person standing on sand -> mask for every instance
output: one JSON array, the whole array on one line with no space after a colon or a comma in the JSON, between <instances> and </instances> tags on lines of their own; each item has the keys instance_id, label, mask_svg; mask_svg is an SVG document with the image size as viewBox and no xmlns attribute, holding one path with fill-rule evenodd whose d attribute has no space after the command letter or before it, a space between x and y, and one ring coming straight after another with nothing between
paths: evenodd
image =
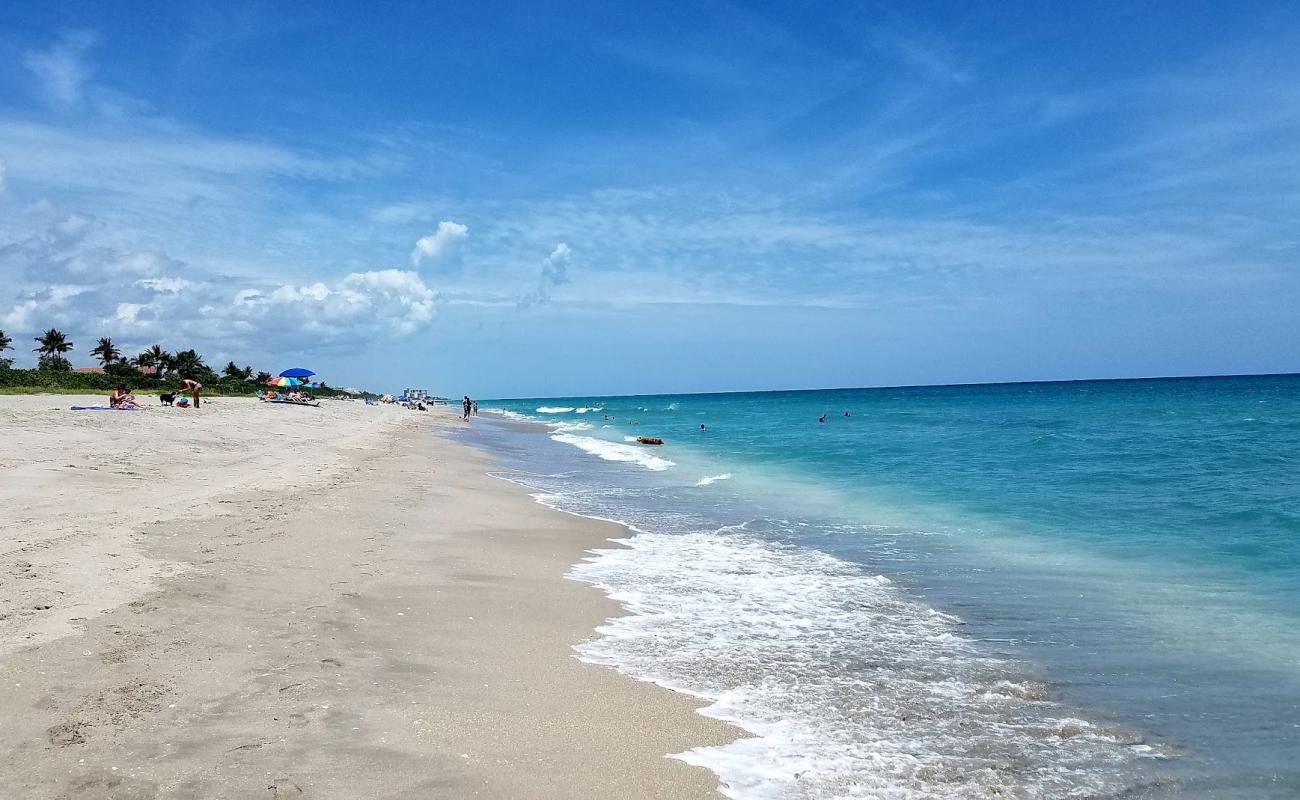
<instances>
[{"instance_id":1,"label":"person standing on sand","mask_svg":"<svg viewBox=\"0 0 1300 800\"><path fill-rule=\"evenodd\" d=\"M180 382L180 388L177 393L189 393L193 400L193 405L196 410L200 407L200 392L202 385L198 382L189 378L182 378Z\"/></svg>"},{"instance_id":2,"label":"person standing on sand","mask_svg":"<svg viewBox=\"0 0 1300 800\"><path fill-rule=\"evenodd\" d=\"M470 419L471 409L472 402L466 394L463 398L463 419L467 421Z\"/></svg>"},{"instance_id":3,"label":"person standing on sand","mask_svg":"<svg viewBox=\"0 0 1300 800\"><path fill-rule=\"evenodd\" d=\"M478 401L472 401L472 415L476 417L479 415L479 405Z\"/></svg>"}]
</instances>

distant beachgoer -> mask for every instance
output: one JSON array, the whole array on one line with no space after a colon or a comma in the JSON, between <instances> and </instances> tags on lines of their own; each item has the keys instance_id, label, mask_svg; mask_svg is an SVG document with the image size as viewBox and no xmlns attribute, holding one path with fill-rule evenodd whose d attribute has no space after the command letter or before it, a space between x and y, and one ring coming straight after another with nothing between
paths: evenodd
<instances>
[{"instance_id":1,"label":"distant beachgoer","mask_svg":"<svg viewBox=\"0 0 1300 800\"><path fill-rule=\"evenodd\" d=\"M193 405L196 409L200 407L200 393L202 386L199 382L188 378L182 378L180 382L180 387L179 392L184 393L189 393L193 400Z\"/></svg>"},{"instance_id":2,"label":"distant beachgoer","mask_svg":"<svg viewBox=\"0 0 1300 800\"><path fill-rule=\"evenodd\" d=\"M479 416L479 405L478 401L472 401L472 410L473 416Z\"/></svg>"},{"instance_id":3,"label":"distant beachgoer","mask_svg":"<svg viewBox=\"0 0 1300 800\"><path fill-rule=\"evenodd\" d=\"M846 410L842 413L844 417L849 417L851 416L850 411Z\"/></svg>"},{"instance_id":4,"label":"distant beachgoer","mask_svg":"<svg viewBox=\"0 0 1300 800\"><path fill-rule=\"evenodd\" d=\"M466 394L463 398L463 420L469 420L471 414L472 402Z\"/></svg>"},{"instance_id":5,"label":"distant beachgoer","mask_svg":"<svg viewBox=\"0 0 1300 800\"><path fill-rule=\"evenodd\" d=\"M826 420L826 414L824 414L818 419L819 423L824 423Z\"/></svg>"},{"instance_id":6,"label":"distant beachgoer","mask_svg":"<svg viewBox=\"0 0 1300 800\"><path fill-rule=\"evenodd\" d=\"M705 424L700 424L699 428L700 428L701 431L705 431L707 429L706 428Z\"/></svg>"}]
</instances>

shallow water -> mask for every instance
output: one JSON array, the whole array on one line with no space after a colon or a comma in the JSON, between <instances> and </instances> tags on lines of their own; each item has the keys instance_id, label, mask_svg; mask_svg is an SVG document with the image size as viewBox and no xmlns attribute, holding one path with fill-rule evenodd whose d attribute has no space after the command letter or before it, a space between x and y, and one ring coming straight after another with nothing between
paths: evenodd
<instances>
[{"instance_id":1,"label":"shallow water","mask_svg":"<svg viewBox=\"0 0 1300 800\"><path fill-rule=\"evenodd\" d=\"M557 508L626 522L640 532L626 548L609 548L574 568L573 577L601 585L633 612L581 647L581 656L715 701L708 711L760 735L729 746L696 750L681 756L719 771L734 798L1161 797L1292 798L1300 796L1300 442L1300 377L1273 377L608 398L572 398L485 403L547 428L481 423L467 436L504 456L514 479ZM636 446L637 435L663 437L663 448Z\"/></svg>"}]
</instances>

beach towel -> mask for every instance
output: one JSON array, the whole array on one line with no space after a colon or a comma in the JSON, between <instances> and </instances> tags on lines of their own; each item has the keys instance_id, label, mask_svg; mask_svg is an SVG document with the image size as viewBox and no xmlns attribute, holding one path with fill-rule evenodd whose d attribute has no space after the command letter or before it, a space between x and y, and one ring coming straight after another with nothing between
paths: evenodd
<instances>
[{"instance_id":1,"label":"beach towel","mask_svg":"<svg viewBox=\"0 0 1300 800\"><path fill-rule=\"evenodd\" d=\"M78 411L140 411L143 410L137 407L132 408L126 407L96 406L71 406L69 410Z\"/></svg>"}]
</instances>

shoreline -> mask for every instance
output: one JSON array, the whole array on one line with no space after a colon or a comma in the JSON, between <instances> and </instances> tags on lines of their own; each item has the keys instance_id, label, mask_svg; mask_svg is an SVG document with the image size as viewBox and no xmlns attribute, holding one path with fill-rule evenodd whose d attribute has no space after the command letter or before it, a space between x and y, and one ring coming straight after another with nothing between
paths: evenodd
<instances>
[{"instance_id":1,"label":"shoreline","mask_svg":"<svg viewBox=\"0 0 1300 800\"><path fill-rule=\"evenodd\" d=\"M326 404L317 417L293 416L245 400L223 399L202 410L73 417L60 397L0 398L0 432L21 446L0 461L5 477L28 476L13 522L3 524L5 574L37 573L3 583L6 605L23 612L3 621L0 714L0 794L29 798L152 797L720 797L715 774L664 755L734 740L744 732L696 713L702 702L577 659L572 646L594 635L594 627L623 612L599 588L564 577L587 550L622 537L625 527L562 513L536 502L524 488L490 476L489 456L444 434L453 414L421 414L354 404ZM154 447L164 463L202 440L182 474L161 476L143 455ZM89 574L111 592L73 602L60 595ZM96 498L71 514L55 514L60 498ZM254 440L278 443L267 451L253 450ZM73 469L78 460L101 469Z\"/></svg>"}]
</instances>

